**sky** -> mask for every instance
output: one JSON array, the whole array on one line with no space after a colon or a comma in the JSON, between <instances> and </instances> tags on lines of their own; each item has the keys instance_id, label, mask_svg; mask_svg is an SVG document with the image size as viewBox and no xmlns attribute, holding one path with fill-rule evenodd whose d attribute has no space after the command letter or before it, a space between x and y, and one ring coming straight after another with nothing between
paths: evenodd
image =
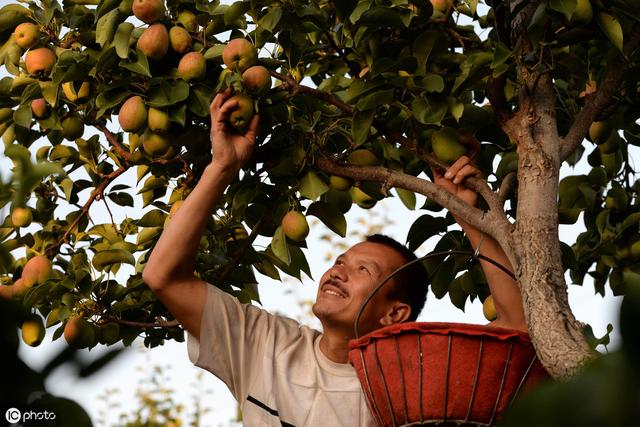
<instances>
[{"instance_id":1,"label":"sky","mask_svg":"<svg viewBox=\"0 0 640 427\"><path fill-rule=\"evenodd\" d=\"M97 426L115 423L120 413L129 412L138 407L134 393L153 373L153 366L163 367L163 385L174 391L171 398L189 408L193 408L193 396L198 394L201 405L211 409L200 422L205 426L227 425L237 412L235 402L225 386L212 375L192 365L188 360L185 343L169 342L162 346L151 350L144 348L139 339L129 350L97 374L85 380L79 379L71 368L58 369L50 376L46 385L51 393L76 400L89 412ZM310 303L315 298L316 282L306 277L301 284L292 278L280 283L259 275L262 308L300 320L314 327L319 327L317 320L309 316ZM407 210L396 197L381 202L372 212L354 206L347 216L350 231L355 231L359 234L368 231L368 224L404 243L411 223L424 212ZM584 286L569 285L570 305L577 319L590 324L597 336L604 334L608 323L616 325L620 299L612 296L610 290L604 298L594 294L593 286L587 281ZM464 313L453 306L447 297L439 301L431 292L419 321L447 321L486 324L480 302L467 303ZM335 256L336 240L327 241L326 235L332 233L319 222L313 220L310 235L307 242L310 249L306 251L314 278L318 279L329 266ZM42 344L35 349L21 344L20 355L34 369L41 368L55 354L66 345L63 339L51 342L52 328ZM560 226L560 239L570 243L581 230L580 219L575 226ZM89 212L96 223L108 222L109 218L103 204L97 202ZM142 210L138 207L131 209L115 209L111 205L117 223L127 216L140 218ZM3 156L4 145L0 145L0 176L6 179L12 167L11 162ZM573 170L563 165L563 173L581 173L589 168L584 160ZM85 350L81 356L91 359L107 349L97 347L89 352ZM130 171L119 178L116 183L135 182L134 172ZM418 250L419 255L427 253L434 243L434 238ZM124 266L117 277L122 278L134 271L130 266ZM344 244L353 244L358 240L354 236L344 240ZM636 149L633 154L636 164L640 164L640 155ZM617 329L614 329L612 348L618 339ZM65 211L63 206L56 211L56 216L64 215ZM112 131L118 131L117 121L109 125ZM417 207L425 200L418 196ZM36 142L34 149L47 142ZM263 240L256 243L267 245L268 241ZM11 2L0 0L0 6ZM0 217L8 214L5 208Z\"/></svg>"}]
</instances>

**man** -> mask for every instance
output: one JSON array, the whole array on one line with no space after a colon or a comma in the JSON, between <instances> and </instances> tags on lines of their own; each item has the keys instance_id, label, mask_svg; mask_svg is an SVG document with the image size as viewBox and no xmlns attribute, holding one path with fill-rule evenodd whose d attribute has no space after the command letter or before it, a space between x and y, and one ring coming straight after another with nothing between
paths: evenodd
<instances>
[{"instance_id":1,"label":"man","mask_svg":"<svg viewBox=\"0 0 640 427\"><path fill-rule=\"evenodd\" d=\"M355 245L337 258L335 263L321 278L313 311L323 325L322 333L283 317L271 315L255 306L240 304L236 299L194 276L194 260L201 234L221 195L251 155L257 131L258 117L253 118L245 135L232 134L226 123L229 115L239 105L230 99L231 91L216 95L211 105L213 160L204 172L199 182L164 231L146 265L143 278L157 296L188 332L188 349L190 360L198 366L211 372L225 382L242 407L244 424L248 426L373 426L356 373L348 363L348 341L353 338L353 322L358 310L375 285L384 277L416 256L391 238L375 235ZM362 316L359 331L366 333L384 326L415 319L424 302L426 285L419 267L397 278L374 297ZM515 282L491 264L482 263L493 295L498 315L495 325L526 330L520 296ZM478 195L461 184L467 176L480 174L465 157L449 168L444 177L436 174L436 182L470 204L475 204ZM481 253L507 266L506 256L494 240L485 237ZM480 243L481 233L459 220L474 247Z\"/></svg>"}]
</instances>

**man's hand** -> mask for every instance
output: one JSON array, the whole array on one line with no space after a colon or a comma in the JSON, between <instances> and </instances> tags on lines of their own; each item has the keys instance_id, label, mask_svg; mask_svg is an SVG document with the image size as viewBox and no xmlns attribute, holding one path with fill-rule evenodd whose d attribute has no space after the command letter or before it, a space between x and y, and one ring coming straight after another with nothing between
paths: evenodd
<instances>
[{"instance_id":1,"label":"man's hand","mask_svg":"<svg viewBox=\"0 0 640 427\"><path fill-rule=\"evenodd\" d=\"M470 159L466 156L460 156L447 170L444 176L435 169L433 170L435 183L445 189L470 205L475 206L478 199L478 195L475 191L468 188L464 185L465 179L471 175L482 179L482 173L472 164Z\"/></svg>"},{"instance_id":2,"label":"man's hand","mask_svg":"<svg viewBox=\"0 0 640 427\"><path fill-rule=\"evenodd\" d=\"M227 101L232 95L232 89L230 88L222 92L217 94L214 98L210 106L211 124L211 135L213 162L210 164L222 171L236 173L249 159L253 150L256 138L258 126L258 114L254 115L244 135L235 134L228 123L229 115L239 106L237 101Z\"/></svg>"}]
</instances>

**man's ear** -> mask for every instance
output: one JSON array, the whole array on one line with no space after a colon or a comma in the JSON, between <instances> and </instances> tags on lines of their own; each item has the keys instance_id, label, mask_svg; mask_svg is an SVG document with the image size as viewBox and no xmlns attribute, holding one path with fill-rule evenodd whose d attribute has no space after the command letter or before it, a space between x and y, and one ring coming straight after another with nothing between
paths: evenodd
<instances>
[{"instance_id":1,"label":"man's ear","mask_svg":"<svg viewBox=\"0 0 640 427\"><path fill-rule=\"evenodd\" d=\"M411 314L411 308L408 304L398 301L394 301L385 314L380 320L380 322L383 326L387 326L398 323L401 323L407 320Z\"/></svg>"}]
</instances>

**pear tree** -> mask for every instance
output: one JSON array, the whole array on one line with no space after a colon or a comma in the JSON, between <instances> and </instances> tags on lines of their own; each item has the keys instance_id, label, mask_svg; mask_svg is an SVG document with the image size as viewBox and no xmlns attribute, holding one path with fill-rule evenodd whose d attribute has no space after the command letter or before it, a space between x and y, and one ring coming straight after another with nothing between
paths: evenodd
<instances>
[{"instance_id":1,"label":"pear tree","mask_svg":"<svg viewBox=\"0 0 640 427\"><path fill-rule=\"evenodd\" d=\"M452 213L500 242L513 266L523 298L528 326L540 360L554 377L569 377L595 355L568 304L567 285L592 280L597 293L623 294L640 286L640 185L634 160L640 145L639 75L640 5L636 0L287 0L215 1L145 0L46 0L9 3L0 8L0 123L5 155L13 161L13 184L0 183L0 207L8 207L0 225L2 298L12 298L77 348L131 342L142 334L146 346L159 346L167 339L184 340L183 330L142 281L145 262L174 209L188 196L211 158L209 104L215 92L232 87L241 104L231 123L241 132L254 111L261 115L258 145L250 162L227 190L200 243L195 274L246 301L257 299L260 274L276 279L310 273L306 257L307 217L314 216L338 236L347 233L346 210L373 209L382 198L398 197L408 209L423 212L408 232L407 243L414 250L429 241L439 250L466 250L470 246L456 226ZM462 309L467 300L491 298L481 270L464 256L454 254L424 264L433 275L431 290ZM463 154L472 157L486 177L467 180L483 199L473 208L433 184L433 174ZM98 204L126 211L142 206L145 214L95 223L89 209ZM585 229L576 239L560 240L558 225L581 223ZM25 285L30 259L47 266ZM125 263L135 267L125 281L112 278ZM38 342L38 333L25 332L33 346ZM255 244L259 235L268 245Z\"/></svg>"}]
</instances>

